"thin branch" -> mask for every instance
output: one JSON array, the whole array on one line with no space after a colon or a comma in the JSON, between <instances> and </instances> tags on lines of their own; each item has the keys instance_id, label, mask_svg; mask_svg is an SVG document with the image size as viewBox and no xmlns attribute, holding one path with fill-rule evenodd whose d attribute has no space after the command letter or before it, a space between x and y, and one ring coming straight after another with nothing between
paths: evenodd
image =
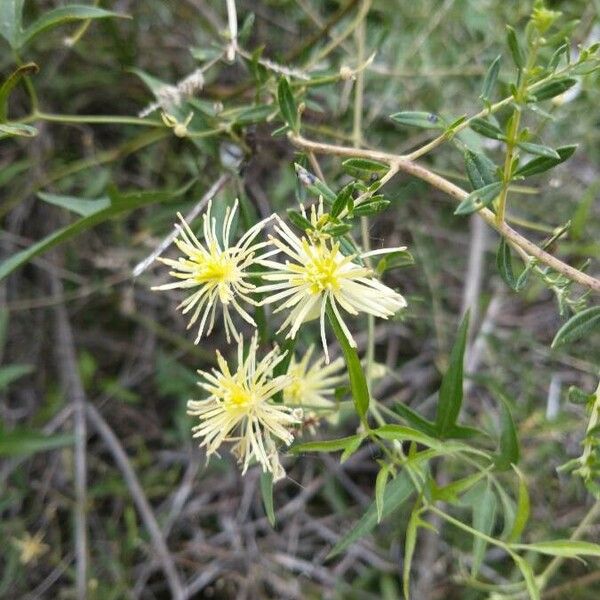
<instances>
[{"instance_id":1,"label":"thin branch","mask_svg":"<svg viewBox=\"0 0 600 600\"><path fill-rule=\"evenodd\" d=\"M72 330L64 304L60 303L55 308L56 325L55 338L58 366L63 389L66 396L73 406L74 428L75 471L74 475L75 489L75 548L76 570L76 593L78 600L85 600L87 593L87 535L86 512L87 481L86 444L87 437L85 413L86 399L84 388L79 373ZM54 273L51 277L52 295L61 296L64 292L62 283Z\"/></svg>"},{"instance_id":2,"label":"thin branch","mask_svg":"<svg viewBox=\"0 0 600 600\"><path fill-rule=\"evenodd\" d=\"M191 223L205 207L212 198L218 193L231 177L231 174L222 174L207 191L196 205L185 217L186 222ZM145 271L154 261L158 257L170 246L178 234L177 229L175 229L167 236L163 240L151 254L135 266L132 273L134 277L137 277Z\"/></svg>"},{"instance_id":3,"label":"thin branch","mask_svg":"<svg viewBox=\"0 0 600 600\"><path fill-rule=\"evenodd\" d=\"M447 194L459 202L468 196L467 192L458 186L404 156L375 150L361 149L312 141L298 135L290 134L289 138L295 146L321 154L328 154L346 157L357 157L368 158L389 164L392 171L395 169L412 175L426 182ZM529 240L513 229L505 222L497 223L495 215L491 210L484 208L477 213L513 246L526 261L531 256L572 280L600 294L600 280L590 276L567 264L546 252Z\"/></svg>"},{"instance_id":4,"label":"thin branch","mask_svg":"<svg viewBox=\"0 0 600 600\"><path fill-rule=\"evenodd\" d=\"M101 415L93 405L89 404L86 407L88 417L91 423L105 442L122 474L143 521L148 531L156 553L166 577L171 593L172 598L176 600L182 600L186 597L183 585L177 572L175 565L155 516L136 475L124 450L117 437Z\"/></svg>"}]
</instances>

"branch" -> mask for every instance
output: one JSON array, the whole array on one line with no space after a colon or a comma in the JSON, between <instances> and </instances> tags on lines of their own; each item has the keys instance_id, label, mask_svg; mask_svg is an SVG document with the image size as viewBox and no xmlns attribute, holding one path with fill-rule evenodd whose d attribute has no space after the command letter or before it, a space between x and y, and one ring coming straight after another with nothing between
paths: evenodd
<instances>
[{"instance_id":1,"label":"branch","mask_svg":"<svg viewBox=\"0 0 600 600\"><path fill-rule=\"evenodd\" d=\"M166 577L171 593L171 597L175 600L181 600L186 597L184 587L181 581L161 530L155 516L136 475L124 450L117 437L101 415L93 405L87 404L86 408L88 417L91 423L103 439L110 451L121 472L144 523L150 535L151 540Z\"/></svg>"},{"instance_id":2,"label":"branch","mask_svg":"<svg viewBox=\"0 0 600 600\"><path fill-rule=\"evenodd\" d=\"M459 202L468 196L467 192L458 186L404 156L375 150L361 149L312 141L305 138L300 135L289 134L290 141L299 148L321 154L326 154L344 157L367 158L389 164L392 171L402 171L418 178L426 182L450 196ZM571 280L600 294L600 280L590 276L567 264L545 251L513 229L505 222L497 223L494 212L484 207L477 213L493 228L513 246L525 260L533 257Z\"/></svg>"}]
</instances>

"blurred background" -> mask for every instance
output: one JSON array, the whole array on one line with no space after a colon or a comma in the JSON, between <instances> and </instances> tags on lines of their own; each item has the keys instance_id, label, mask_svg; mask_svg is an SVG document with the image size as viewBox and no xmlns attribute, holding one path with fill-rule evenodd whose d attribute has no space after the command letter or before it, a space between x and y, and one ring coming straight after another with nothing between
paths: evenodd
<instances>
[{"instance_id":1,"label":"blurred background","mask_svg":"<svg viewBox=\"0 0 600 600\"><path fill-rule=\"evenodd\" d=\"M401 510L335 560L325 561L326 554L372 502L378 455L367 445L341 466L336 455L284 456L288 478L274 486L275 528L265 518L256 467L243 478L228 451L207 463L192 439L186 401L199 396L196 371L212 365L216 348L227 349L221 325L196 347L177 308L177 295L149 291L167 280L166 269L155 263L134 279L132 269L152 253L171 230L177 212L188 213L216 182L215 204L242 198L262 217L297 206L298 185L292 164L300 158L284 136L271 136L282 122L250 116L257 81L271 74L252 55L317 75L357 65L359 39L354 32L321 59L322 51L357 19L364 21L364 57L377 53L364 73L363 145L402 153L430 140L431 131L398 127L388 117L399 110L421 110L454 117L478 112L482 77L493 59L505 50L504 24L522 28L531 9L530 2L488 0L236 1L242 53L232 65L221 59L203 73L203 84L193 91L194 129L210 128L213 116L233 111L231 132L192 140L133 124L36 121L37 138L0 139L1 252L3 260L80 217L39 197L38 192L90 199L128 191L177 190L193 179L192 188L101 223L32 260L0 283L1 320L0 429L0 598L75 598L75 524L84 509L89 533L88 598L171 599L176 578L186 598L400 598L405 513ZM386 275L386 282L407 296L409 308L395 320L376 324L377 398L390 405L399 401L424 414L430 413L461 313L470 306L473 323L467 361L468 380L464 409L470 424L495 431L499 411L482 380L502 386L510 400L522 445L521 467L531 488L531 538L566 537L592 501L580 481L555 469L578 454L586 421L583 408L565 403L566 388L574 384L591 391L597 386L600 346L597 336L552 352L549 343L564 320L556 294L535 278L517 295L502 282L494 267L498 237L478 219L453 216L453 202L424 183L400 173L385 190L394 207L369 223L372 247L407 245L416 263ZM101 5L132 18L93 21L84 32L78 23L49 30L28 45L20 58L40 65L33 79L43 114L136 116L155 101L152 91L163 82L175 85L218 56L226 44L227 16L225 2L182 0L178 2L116 0ZM511 219L531 240L541 243L571 219L568 236L551 249L574 266L591 257L588 273L599 273L600 179L600 88L597 73L532 124L551 147L579 143L575 156L549 174L529 179L512 194ZM415 560L415 599L486 598L487 592L464 586L464 557L472 542L445 528L440 537L423 535ZM334 143L353 144L353 81L337 81L310 89L303 118L305 136ZM563 565L544 597L595 599L600 592L600 572L573 561ZM599 1L572 0L548 3L562 13L576 43L598 36ZM463 154L446 145L422 160L434 170L465 187ZM74 431L87 439L87 499L84 508L76 503ZM483 575L495 584L510 580L512 567L504 554L489 550ZM325 422L316 435L327 438L355 433L357 421L349 412L336 427ZM344 182L337 158L319 160L327 182L337 190ZM11 95L11 118L27 116L31 103L23 87ZM24 15L28 23L60 2L27 0ZM500 161L501 148L467 131L468 141ZM16 61L5 44L0 53L0 72L6 78ZM317 336L309 326L298 341L304 350ZM84 402L89 408L87 426L72 415ZM499 80L504 98L508 77L502 68ZM589 539L598 539L600 526L593 524ZM274 91L276 77L263 84Z\"/></svg>"}]
</instances>

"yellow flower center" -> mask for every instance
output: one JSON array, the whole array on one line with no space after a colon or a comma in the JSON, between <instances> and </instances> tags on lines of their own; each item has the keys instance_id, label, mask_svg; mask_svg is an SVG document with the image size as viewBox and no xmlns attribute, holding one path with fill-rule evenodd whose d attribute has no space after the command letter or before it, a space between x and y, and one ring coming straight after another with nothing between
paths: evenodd
<instances>
[{"instance_id":1,"label":"yellow flower center","mask_svg":"<svg viewBox=\"0 0 600 600\"><path fill-rule=\"evenodd\" d=\"M298 367L293 367L288 371L288 375L291 375L292 379L290 383L283 389L284 398L285 402L292 404L301 404L304 391L304 386L301 378L302 374Z\"/></svg>"},{"instance_id":2,"label":"yellow flower center","mask_svg":"<svg viewBox=\"0 0 600 600\"><path fill-rule=\"evenodd\" d=\"M212 257L201 264L200 268L194 276L195 280L199 283L213 282L216 283L229 283L236 279L236 265L232 260L225 256Z\"/></svg>"},{"instance_id":3,"label":"yellow flower center","mask_svg":"<svg viewBox=\"0 0 600 600\"><path fill-rule=\"evenodd\" d=\"M316 295L328 290L332 291L339 290L340 284L338 275L339 265L336 261L336 257L338 253L338 249L337 245L330 249L324 244L320 244L318 247L313 247L316 251L316 256L304 266L304 279L309 284L311 293Z\"/></svg>"},{"instance_id":4,"label":"yellow flower center","mask_svg":"<svg viewBox=\"0 0 600 600\"><path fill-rule=\"evenodd\" d=\"M233 410L237 410L246 411L254 402L254 397L251 391L242 385L233 382L228 385L228 392L224 399L227 407Z\"/></svg>"}]
</instances>

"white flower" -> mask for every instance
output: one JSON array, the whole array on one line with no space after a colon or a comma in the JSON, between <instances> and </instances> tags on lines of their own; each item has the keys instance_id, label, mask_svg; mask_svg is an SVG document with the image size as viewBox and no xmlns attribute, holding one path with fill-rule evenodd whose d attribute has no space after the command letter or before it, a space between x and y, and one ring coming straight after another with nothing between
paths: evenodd
<instances>
[{"instance_id":1,"label":"white flower","mask_svg":"<svg viewBox=\"0 0 600 600\"><path fill-rule=\"evenodd\" d=\"M271 243L289 259L282 263L261 257L256 262L270 269L262 278L273 283L256 287L256 292L269 293L260 304L280 303L275 312L291 310L279 331L289 328L287 338L294 338L301 324L319 316L321 337L327 364L329 360L325 334L325 310L329 302L350 345L356 348L356 343L342 317L339 308L354 316L362 312L386 319L405 306L406 302L403 296L381 283L370 268L354 263L355 259L363 260L376 255L401 251L406 248L395 248L383 249L347 256L340 251L340 243L323 234L318 233L300 238L276 215L277 224L274 228L281 239L270 237Z\"/></svg>"},{"instance_id":2,"label":"white flower","mask_svg":"<svg viewBox=\"0 0 600 600\"><path fill-rule=\"evenodd\" d=\"M316 417L321 410L332 411L335 407L335 402L332 397L337 387L346 381L346 377L340 373L344 366L344 360L340 357L328 365L324 364L325 360L323 355L311 364L311 360L315 346L311 346L299 362L294 357L291 359L287 373L291 380L289 384L285 387L283 392L284 404L302 407L309 416Z\"/></svg>"},{"instance_id":3,"label":"white flower","mask_svg":"<svg viewBox=\"0 0 600 600\"><path fill-rule=\"evenodd\" d=\"M211 216L211 202L203 218L204 244L199 241L181 215L178 215L183 225L176 225L180 237L174 242L185 256L176 260L161 258L156 259L175 269L169 273L180 281L151 288L155 290L168 290L176 288L189 289L197 288L177 307L183 309L183 315L193 310L188 326L190 328L201 318L195 344L199 342L206 328L206 336L213 330L217 305L221 304L227 341L230 342L230 333L237 341L239 334L231 317L230 308L234 309L246 322L255 327L256 323L252 317L240 304L240 299L255 306L257 302L248 295L255 291L255 286L246 279L252 275L248 270L256 261L255 252L268 243L252 243L264 227L265 221L261 221L249 229L235 245L230 245L231 228L238 204L236 199L233 209L227 208L223 224L221 240L217 235L215 218ZM271 252L262 256L270 256Z\"/></svg>"},{"instance_id":4,"label":"white flower","mask_svg":"<svg viewBox=\"0 0 600 600\"><path fill-rule=\"evenodd\" d=\"M300 423L301 410L270 402L274 395L282 391L289 382L287 375L273 377L273 369L285 358L276 347L258 363L256 358L258 342L256 334L252 339L245 359L242 339L238 340L237 369L232 372L221 354L217 351L218 369L214 367L210 373L199 371L205 380L198 384L211 395L206 399L198 401L190 400L188 404L188 414L199 417L200 423L193 428L194 436L204 438L199 447L206 447L207 457L216 452L223 442L235 442L232 451L237 457L245 473L252 459L256 460L265 472L271 471L276 479L281 478L284 472L279 462L274 437L288 446L294 439L290 427Z\"/></svg>"}]
</instances>

